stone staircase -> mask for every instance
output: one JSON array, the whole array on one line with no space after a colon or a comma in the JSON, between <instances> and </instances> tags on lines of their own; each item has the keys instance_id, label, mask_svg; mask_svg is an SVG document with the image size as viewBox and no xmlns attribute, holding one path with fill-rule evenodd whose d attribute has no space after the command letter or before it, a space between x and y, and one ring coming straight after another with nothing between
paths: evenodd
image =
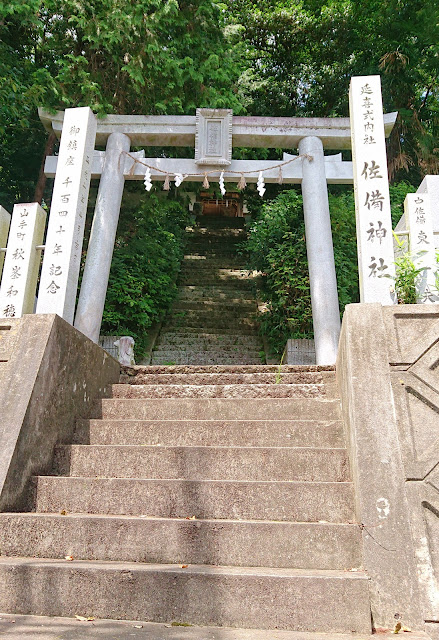
<instances>
[{"instance_id":1,"label":"stone staircase","mask_svg":"<svg viewBox=\"0 0 439 640\"><path fill-rule=\"evenodd\" d=\"M152 366L126 369L109 397L98 402L90 419L78 421L74 443L56 447L54 475L35 477L33 512L0 514L0 611L7 613L108 618L257 629L286 629L295 632L371 633L368 579L363 570L360 528L354 521L354 498L333 371L315 367L249 366Z\"/></svg>"},{"instance_id":2,"label":"stone staircase","mask_svg":"<svg viewBox=\"0 0 439 640\"><path fill-rule=\"evenodd\" d=\"M245 239L244 218L204 217L198 218L196 226L187 228L186 254L183 260L178 285L178 296L162 329L152 354L151 364L195 364L199 365L218 364L260 364L264 357L262 342L258 335L257 306L254 293L254 276L245 269L245 260L238 252L238 245Z\"/></svg>"}]
</instances>

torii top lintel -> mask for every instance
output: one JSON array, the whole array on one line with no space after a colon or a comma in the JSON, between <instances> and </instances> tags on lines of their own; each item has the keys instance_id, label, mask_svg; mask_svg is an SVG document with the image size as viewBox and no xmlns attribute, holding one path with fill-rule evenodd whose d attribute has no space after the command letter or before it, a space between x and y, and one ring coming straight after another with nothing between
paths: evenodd
<instances>
[{"instance_id":1,"label":"torii top lintel","mask_svg":"<svg viewBox=\"0 0 439 640\"><path fill-rule=\"evenodd\" d=\"M299 142L303 137L318 136L326 149L341 150L351 148L351 138L350 119L337 117L331 118L305 118L232 116L232 147L292 149L297 147ZM195 146L196 116L151 116L129 115L108 115L98 119L96 139L96 145L105 145L108 136L115 131L128 135L133 146ZM62 131L64 112L60 110L53 115L40 108L39 114L44 126L60 137ZM396 121L397 112L384 114L385 135L389 136Z\"/></svg>"}]
</instances>

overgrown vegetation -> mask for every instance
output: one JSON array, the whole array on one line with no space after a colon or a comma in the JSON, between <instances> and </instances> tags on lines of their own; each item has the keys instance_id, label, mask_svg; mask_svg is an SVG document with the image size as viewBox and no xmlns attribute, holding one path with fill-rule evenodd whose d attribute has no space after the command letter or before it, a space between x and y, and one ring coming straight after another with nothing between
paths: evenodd
<instances>
[{"instance_id":1,"label":"overgrown vegetation","mask_svg":"<svg viewBox=\"0 0 439 640\"><path fill-rule=\"evenodd\" d=\"M101 333L112 335L129 335L135 338L136 357L140 358L145 350L147 339L147 331L153 323L161 319L172 302L176 294L177 288L175 284L183 253L185 227L190 221L187 205L178 201L149 195L142 204L130 210L125 210L120 222L112 264Z\"/></svg>"},{"instance_id":2,"label":"overgrown vegetation","mask_svg":"<svg viewBox=\"0 0 439 640\"><path fill-rule=\"evenodd\" d=\"M245 247L249 254L249 268L262 272L260 293L267 309L261 318L261 332L267 337L273 352L282 353L288 338L311 338L313 334L312 318L302 201L299 191L293 188L282 192L272 200L258 207L253 199L249 199L249 209L255 215ZM329 195L334 251L341 314L346 304L359 301L354 197L352 190L336 188ZM406 194L414 189L409 183L400 183L391 187L392 213L396 225L403 211L403 204Z\"/></svg>"}]
</instances>

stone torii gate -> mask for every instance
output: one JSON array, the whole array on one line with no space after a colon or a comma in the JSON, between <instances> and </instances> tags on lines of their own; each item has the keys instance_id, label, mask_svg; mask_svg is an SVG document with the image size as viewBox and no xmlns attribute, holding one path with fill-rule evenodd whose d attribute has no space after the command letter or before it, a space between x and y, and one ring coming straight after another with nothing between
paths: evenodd
<instances>
[{"instance_id":1,"label":"stone torii gate","mask_svg":"<svg viewBox=\"0 0 439 640\"><path fill-rule=\"evenodd\" d=\"M46 158L45 174L49 177L55 177L55 181L37 309L37 313L56 313L73 323L74 296L68 282L77 282L86 204L90 178L101 178L84 272L74 326L94 341L98 341L124 185L125 180L143 180L149 168L151 180L160 182L181 173L186 181L203 181L206 174L213 181L238 182L244 173L247 182L256 182L263 171L263 180L268 183L279 182L279 161L232 160L232 147L299 149L299 157L283 154L282 183L300 184L302 188L317 364L335 364L340 328L339 308L327 190L327 184L354 184L353 162L342 161L342 154L325 156L324 149L341 150L351 149L351 122L349 118L282 118L233 116L231 110L197 109L197 116L141 116L109 115L97 121L89 108L77 108L52 115L40 110L40 117L45 126L61 137L60 156ZM195 147L195 159L146 158L143 152L129 153L132 146ZM389 135L394 125L397 113L384 115L385 136ZM62 222L68 220L70 204L74 222L64 228ZM95 145L107 147L105 152L93 151ZM65 278L63 287L56 279L57 274ZM65 245L61 247L61 238L65 238Z\"/></svg>"}]
</instances>

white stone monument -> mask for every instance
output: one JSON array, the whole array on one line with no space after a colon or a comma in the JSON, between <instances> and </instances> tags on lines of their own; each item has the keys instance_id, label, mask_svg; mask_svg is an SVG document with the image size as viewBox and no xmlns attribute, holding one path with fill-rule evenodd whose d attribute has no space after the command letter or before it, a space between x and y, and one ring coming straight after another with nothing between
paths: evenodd
<instances>
[{"instance_id":1,"label":"white stone monument","mask_svg":"<svg viewBox=\"0 0 439 640\"><path fill-rule=\"evenodd\" d=\"M395 270L386 150L380 76L361 76L351 78L349 101L350 107L354 186L355 195L360 294L360 302L379 302L385 305L396 304L396 297L394 287Z\"/></svg>"},{"instance_id":2,"label":"white stone monument","mask_svg":"<svg viewBox=\"0 0 439 640\"><path fill-rule=\"evenodd\" d=\"M439 301L436 289L436 273L437 269L435 243L433 232L433 221L430 198L427 193L407 194L404 205L406 227L409 233L409 251L416 267L425 269L416 279L417 301L421 303L433 303Z\"/></svg>"},{"instance_id":3,"label":"white stone monument","mask_svg":"<svg viewBox=\"0 0 439 640\"><path fill-rule=\"evenodd\" d=\"M52 200L37 307L37 313L56 313L72 324L74 315L86 213L91 174L91 168L97 127L96 118L89 107L66 109L65 113Z\"/></svg>"},{"instance_id":4,"label":"white stone monument","mask_svg":"<svg viewBox=\"0 0 439 640\"><path fill-rule=\"evenodd\" d=\"M24 314L33 313L37 281L40 263L40 251L35 248L42 243L45 229L46 213L38 203L18 204L14 207L2 279L0 289L0 318L19 318Z\"/></svg>"},{"instance_id":5,"label":"white stone monument","mask_svg":"<svg viewBox=\"0 0 439 640\"><path fill-rule=\"evenodd\" d=\"M8 211L1 206L0 207L0 249L5 248L6 246L10 225L11 217ZM0 281L1 277L3 268L5 253L0 251Z\"/></svg>"}]
</instances>

